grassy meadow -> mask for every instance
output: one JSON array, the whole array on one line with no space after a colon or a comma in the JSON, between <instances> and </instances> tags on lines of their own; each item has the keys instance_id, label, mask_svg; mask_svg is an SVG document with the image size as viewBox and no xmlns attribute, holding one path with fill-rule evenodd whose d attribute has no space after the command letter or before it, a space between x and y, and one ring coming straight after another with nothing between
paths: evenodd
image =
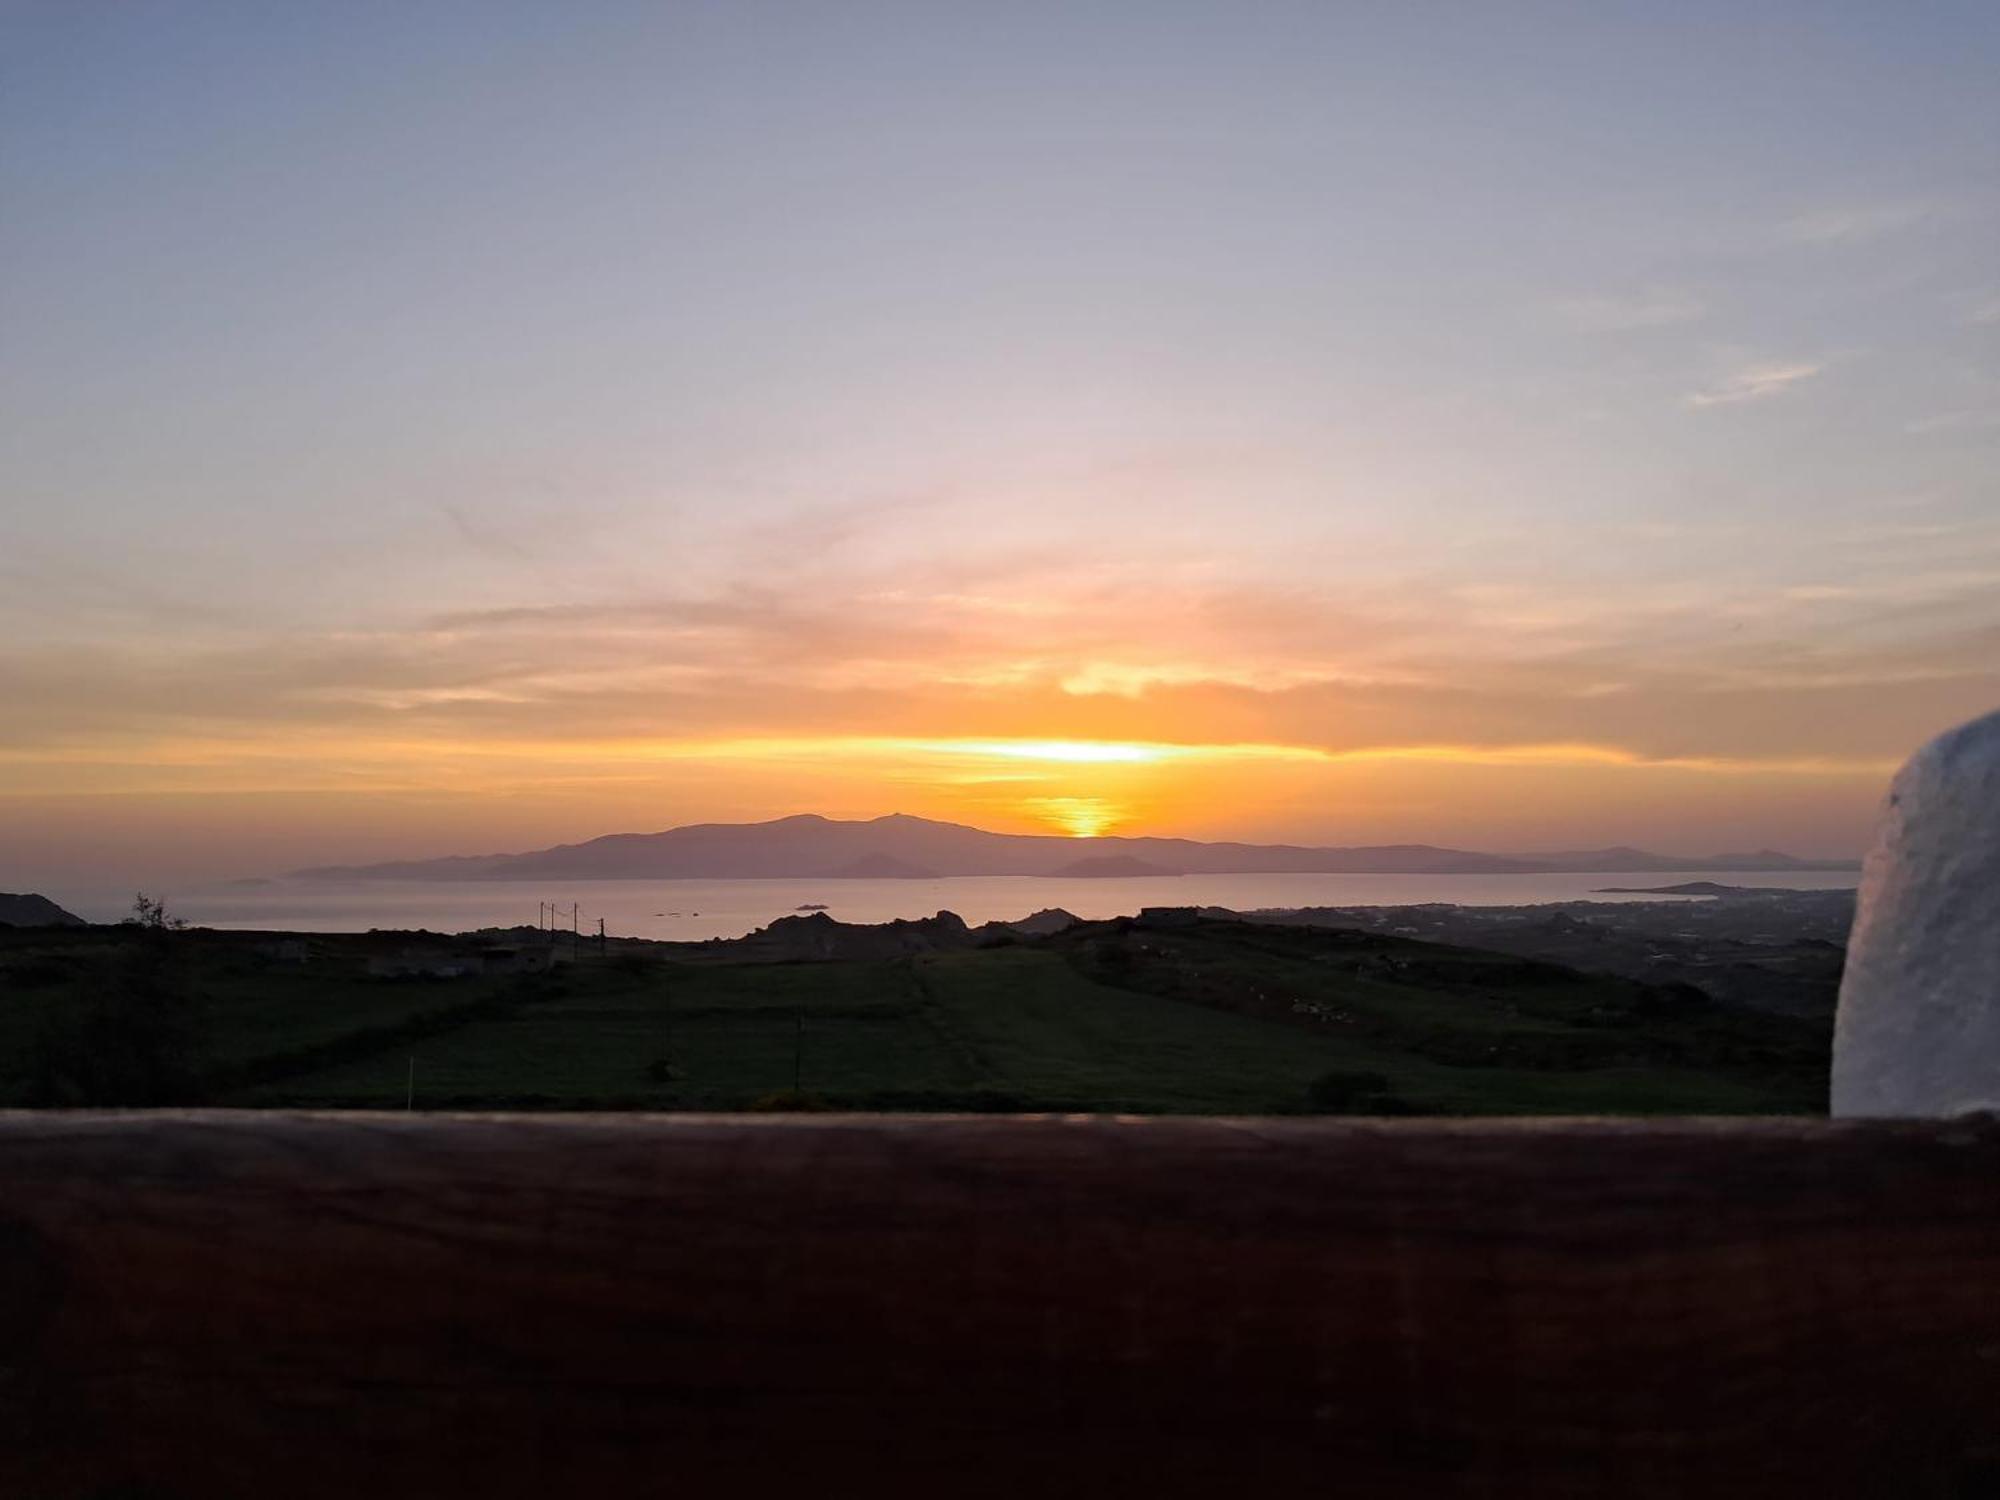
<instances>
[{"instance_id":1,"label":"grassy meadow","mask_svg":"<svg viewBox=\"0 0 2000 1500\"><path fill-rule=\"evenodd\" d=\"M732 962L727 944L693 950L625 943L542 973L384 979L367 973L368 959L424 939L394 934L310 937L304 960L276 961L271 934L12 931L0 941L0 1101L9 1103L186 1102L252 1107L473 1109L733 1110L771 1108L1202 1113L1512 1114L1817 1112L1823 1110L1827 1035L1817 1024L1719 1007L1698 996L1498 955L1367 934L1210 921L1169 929L1105 922L1004 946L818 962ZM103 1098L133 1087L165 1089L162 1100Z\"/></svg>"}]
</instances>

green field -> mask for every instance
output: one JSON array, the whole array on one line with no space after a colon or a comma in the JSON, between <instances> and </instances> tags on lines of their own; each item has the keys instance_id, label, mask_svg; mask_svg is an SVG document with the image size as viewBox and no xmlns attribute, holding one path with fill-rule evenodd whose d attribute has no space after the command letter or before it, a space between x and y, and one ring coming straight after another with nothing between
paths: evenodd
<instances>
[{"instance_id":1,"label":"green field","mask_svg":"<svg viewBox=\"0 0 2000 1500\"><path fill-rule=\"evenodd\" d=\"M177 1090L184 1101L260 1107L454 1108L729 1110L794 1106L869 1109L1258 1113L1311 1111L1480 1114L1815 1112L1824 1109L1825 1028L1511 958L1363 934L1206 922L1170 933L1110 923L1013 946L834 962L734 963L634 945L542 975L417 980L368 978L366 957L394 944L391 935L315 939L309 962L271 964L248 935L186 932L154 940L148 970L200 1020ZM61 1030L99 994L131 985L134 959L114 933L35 941L17 933L0 950L0 1087L8 1102L120 1102L75 1096L108 1086L89 1079L52 1099L47 1035L86 1053L99 1033Z\"/></svg>"}]
</instances>

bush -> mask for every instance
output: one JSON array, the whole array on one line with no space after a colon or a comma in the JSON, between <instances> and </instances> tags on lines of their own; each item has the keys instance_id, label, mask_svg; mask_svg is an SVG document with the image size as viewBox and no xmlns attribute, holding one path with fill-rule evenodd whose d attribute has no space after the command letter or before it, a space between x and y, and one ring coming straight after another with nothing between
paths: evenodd
<instances>
[{"instance_id":1,"label":"bush","mask_svg":"<svg viewBox=\"0 0 2000 1500\"><path fill-rule=\"evenodd\" d=\"M86 999L57 999L46 1009L34 1040L31 1072L34 1103L56 1106L159 1106L192 1102L200 1090L201 1008L176 960L169 922L139 922L140 933Z\"/></svg>"},{"instance_id":2,"label":"bush","mask_svg":"<svg viewBox=\"0 0 2000 1500\"><path fill-rule=\"evenodd\" d=\"M125 919L124 925L140 927L150 932L177 931L185 930L188 925L186 920L168 915L163 899L150 897L141 891L135 895L132 915Z\"/></svg>"},{"instance_id":3,"label":"bush","mask_svg":"<svg viewBox=\"0 0 2000 1500\"><path fill-rule=\"evenodd\" d=\"M1093 945L1092 956L1098 968L1111 974L1123 975L1134 967L1134 956L1127 944L1117 937L1100 939Z\"/></svg>"}]
</instances>

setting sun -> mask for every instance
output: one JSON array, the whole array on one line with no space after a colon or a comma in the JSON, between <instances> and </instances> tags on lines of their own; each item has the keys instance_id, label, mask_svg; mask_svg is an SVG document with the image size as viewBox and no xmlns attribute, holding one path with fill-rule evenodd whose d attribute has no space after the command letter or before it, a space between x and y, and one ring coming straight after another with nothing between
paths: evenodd
<instances>
[{"instance_id":1,"label":"setting sun","mask_svg":"<svg viewBox=\"0 0 2000 1500\"><path fill-rule=\"evenodd\" d=\"M1029 799L1024 805L1030 812L1072 837L1081 838L1096 837L1108 831L1121 817L1121 810L1099 797L1045 797Z\"/></svg>"}]
</instances>

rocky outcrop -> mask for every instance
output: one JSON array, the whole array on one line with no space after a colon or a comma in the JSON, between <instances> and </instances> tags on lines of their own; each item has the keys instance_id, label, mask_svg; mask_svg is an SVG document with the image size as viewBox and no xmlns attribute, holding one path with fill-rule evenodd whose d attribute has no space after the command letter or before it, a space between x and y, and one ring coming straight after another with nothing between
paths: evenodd
<instances>
[{"instance_id":1,"label":"rocky outcrop","mask_svg":"<svg viewBox=\"0 0 2000 1500\"><path fill-rule=\"evenodd\" d=\"M942 910L931 918L858 926L839 922L823 912L781 918L737 942L747 960L768 961L880 959L974 947L974 936L960 916Z\"/></svg>"},{"instance_id":2,"label":"rocky outcrop","mask_svg":"<svg viewBox=\"0 0 2000 1500\"><path fill-rule=\"evenodd\" d=\"M1047 908L1038 911L1025 918L1001 924L1018 933L1029 936L1043 936L1063 931L1082 920L1069 911L1059 908Z\"/></svg>"}]
</instances>

